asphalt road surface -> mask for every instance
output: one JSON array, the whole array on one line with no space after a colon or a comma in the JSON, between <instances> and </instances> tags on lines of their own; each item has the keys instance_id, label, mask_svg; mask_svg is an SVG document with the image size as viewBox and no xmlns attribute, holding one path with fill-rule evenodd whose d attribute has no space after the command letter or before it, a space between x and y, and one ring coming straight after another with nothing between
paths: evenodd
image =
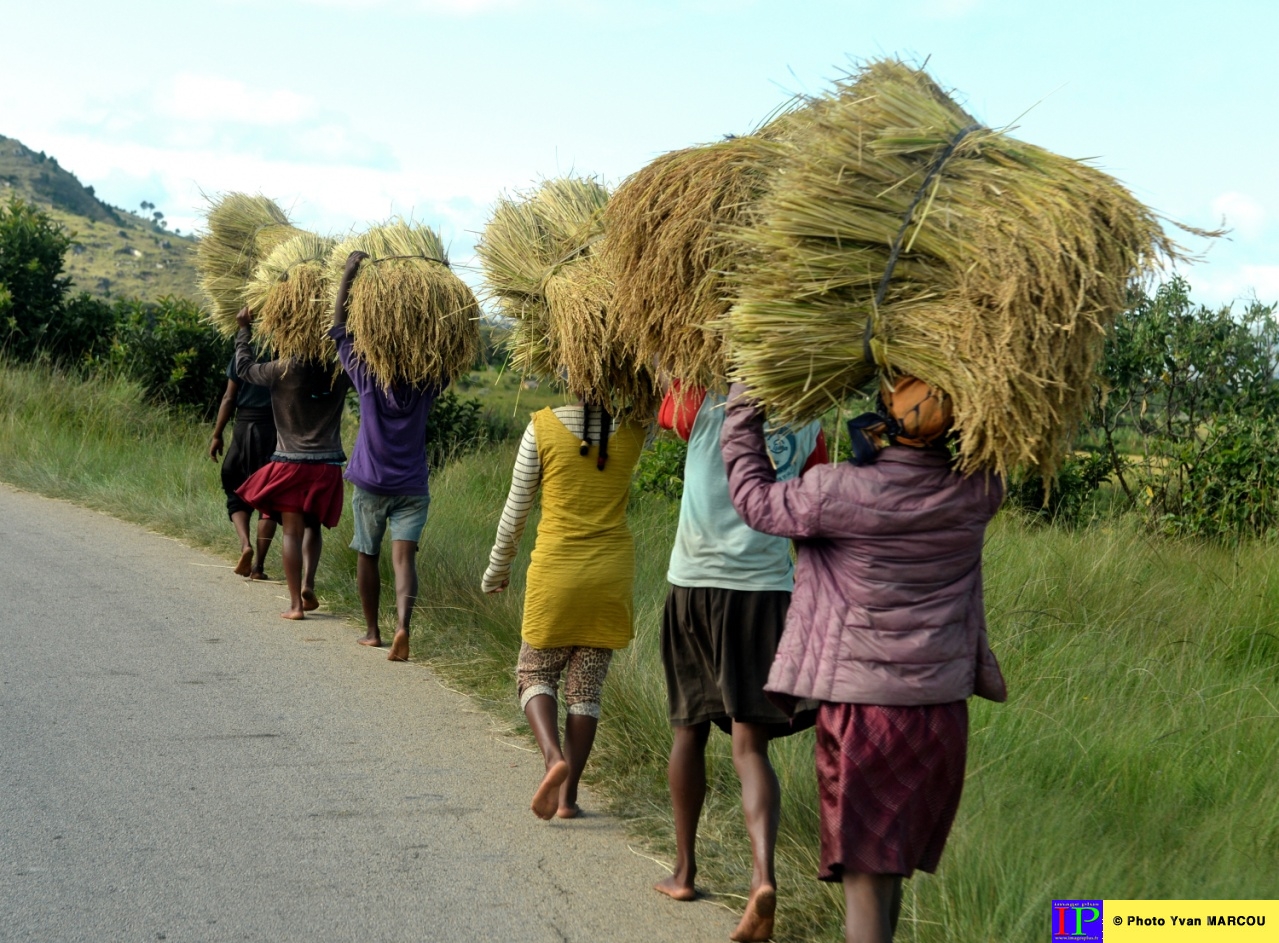
<instances>
[{"instance_id":1,"label":"asphalt road surface","mask_svg":"<svg viewBox=\"0 0 1279 943\"><path fill-rule=\"evenodd\" d=\"M678 904L649 890L664 870L631 851L619 823L599 813L571 822L542 823L526 809L542 765L522 742L503 735L467 698L444 689L425 668L387 663L383 654L353 644L358 631L330 615L290 624L280 619L282 586L241 581L218 559L98 513L0 487L0 941L122 943L153 941L510 941L681 941L725 941L736 918L712 903ZM600 808L588 792L583 807Z\"/></svg>"}]
</instances>

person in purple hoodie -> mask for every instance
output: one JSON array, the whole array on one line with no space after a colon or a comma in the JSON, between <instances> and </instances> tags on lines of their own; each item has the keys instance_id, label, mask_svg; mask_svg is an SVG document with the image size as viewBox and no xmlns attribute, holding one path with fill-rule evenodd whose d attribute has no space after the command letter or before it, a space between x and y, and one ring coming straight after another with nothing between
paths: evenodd
<instances>
[{"instance_id":1,"label":"person in purple hoodie","mask_svg":"<svg viewBox=\"0 0 1279 943\"><path fill-rule=\"evenodd\" d=\"M429 509L428 470L426 455L426 426L433 408L446 383L395 384L383 389L354 352L346 326L349 288L366 254L357 250L348 256L339 287L330 337L336 342L338 356L358 395L361 420L345 477L353 486L352 507L355 533L350 547L357 552L357 586L367 631L358 644L380 648L383 644L378 620L380 597L379 553L389 524L396 593L397 624L388 655L390 661L409 661L410 616L418 593L416 554Z\"/></svg>"},{"instance_id":2,"label":"person in purple hoodie","mask_svg":"<svg viewBox=\"0 0 1279 943\"><path fill-rule=\"evenodd\" d=\"M1005 492L999 476L957 473L944 439L952 424L950 400L913 376L883 384L879 413L864 414L848 424L854 447L853 461L818 466L802 477L778 481L765 447L762 412L740 384L733 387L720 440L734 507L751 529L796 540L797 560L791 605L765 689L779 704L805 698L818 701L816 758L820 813L820 880L843 883L848 943L890 943L897 925L903 877L936 870L958 807L964 779L968 730L967 698L974 694L1002 702L1007 687L987 642L981 568L984 533Z\"/></svg>"}]
</instances>

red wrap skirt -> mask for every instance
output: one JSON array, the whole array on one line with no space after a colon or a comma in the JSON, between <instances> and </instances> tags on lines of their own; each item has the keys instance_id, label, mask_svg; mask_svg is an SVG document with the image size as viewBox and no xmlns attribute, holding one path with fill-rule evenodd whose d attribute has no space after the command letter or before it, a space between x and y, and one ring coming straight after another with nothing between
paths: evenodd
<instances>
[{"instance_id":1,"label":"red wrap skirt","mask_svg":"<svg viewBox=\"0 0 1279 943\"><path fill-rule=\"evenodd\" d=\"M816 724L816 760L820 803L821 881L841 881L844 872L910 876L917 869L932 873L938 865L959 804L964 781L968 728L967 701L937 705L897 706L821 703Z\"/></svg>"},{"instance_id":2,"label":"red wrap skirt","mask_svg":"<svg viewBox=\"0 0 1279 943\"><path fill-rule=\"evenodd\" d=\"M235 492L249 505L278 519L278 514L285 512L300 513L317 518L325 527L332 528L337 524L341 515L344 495L341 467L334 464L271 461L259 469Z\"/></svg>"}]
</instances>

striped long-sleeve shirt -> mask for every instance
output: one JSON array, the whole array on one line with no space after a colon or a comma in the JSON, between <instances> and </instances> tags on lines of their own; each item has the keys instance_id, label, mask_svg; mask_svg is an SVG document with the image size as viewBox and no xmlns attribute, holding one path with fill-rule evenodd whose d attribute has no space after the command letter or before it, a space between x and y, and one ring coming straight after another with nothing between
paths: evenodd
<instances>
[{"instance_id":1,"label":"striped long-sleeve shirt","mask_svg":"<svg viewBox=\"0 0 1279 943\"><path fill-rule=\"evenodd\" d=\"M491 593L505 587L509 582L512 565L542 478L542 470L538 449L534 424L530 422L521 439L513 471L511 487L505 504L487 569L482 580L483 592ZM585 410L579 405L567 405L554 408L554 413L567 429L581 437ZM601 411L594 409L590 413L589 439L593 442L599 442ZM615 420L610 427L615 432L618 425Z\"/></svg>"}]
</instances>

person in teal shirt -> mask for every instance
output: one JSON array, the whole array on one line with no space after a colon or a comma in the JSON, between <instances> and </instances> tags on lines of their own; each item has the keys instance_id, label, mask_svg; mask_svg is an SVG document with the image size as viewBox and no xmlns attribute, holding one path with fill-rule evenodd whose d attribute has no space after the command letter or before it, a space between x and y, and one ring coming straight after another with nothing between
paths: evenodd
<instances>
[{"instance_id":1,"label":"person in teal shirt","mask_svg":"<svg viewBox=\"0 0 1279 943\"><path fill-rule=\"evenodd\" d=\"M783 630L794 578L790 541L751 530L733 508L719 443L726 399L698 388L684 389L677 382L664 400L658 421L688 442L679 523L668 571L669 590L663 616L661 643L673 737L668 773L675 822L677 854L674 873L654 887L677 900L694 899L696 829L706 794L705 751L712 723L731 735L753 860L751 892L745 915L731 939L764 941L772 937L776 899L774 852L780 812L780 788L769 759L769 740L792 730L786 715L766 699L763 688ZM797 429L772 429L766 439L779 479L794 478L810 465L826 461L826 447L818 422Z\"/></svg>"}]
</instances>

